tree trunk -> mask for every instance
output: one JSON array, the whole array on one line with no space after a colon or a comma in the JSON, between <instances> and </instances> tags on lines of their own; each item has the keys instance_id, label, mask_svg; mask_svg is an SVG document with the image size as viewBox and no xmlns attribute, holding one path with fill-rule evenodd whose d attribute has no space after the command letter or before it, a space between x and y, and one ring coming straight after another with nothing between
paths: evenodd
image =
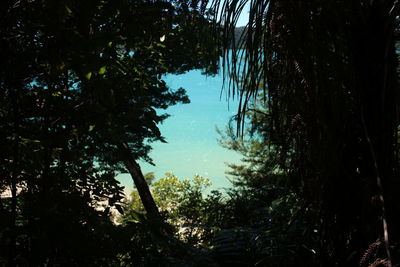
<instances>
[{"instance_id":1,"label":"tree trunk","mask_svg":"<svg viewBox=\"0 0 400 267\"><path fill-rule=\"evenodd\" d=\"M121 143L117 145L123 156L123 161L131 176L137 189L142 202L145 209L149 217L154 220L160 222L164 222L161 216L153 198L149 189L148 185L145 180L143 174L139 165L135 160L132 155L131 151L126 143Z\"/></svg>"}]
</instances>

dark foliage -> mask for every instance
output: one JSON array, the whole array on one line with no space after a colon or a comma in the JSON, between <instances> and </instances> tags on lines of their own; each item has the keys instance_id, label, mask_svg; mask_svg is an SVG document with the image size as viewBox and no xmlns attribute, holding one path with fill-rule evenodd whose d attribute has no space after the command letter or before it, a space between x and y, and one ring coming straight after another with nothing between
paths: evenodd
<instances>
[{"instance_id":1,"label":"dark foliage","mask_svg":"<svg viewBox=\"0 0 400 267\"><path fill-rule=\"evenodd\" d=\"M208 21L202 16L199 6L183 1L15 1L7 0L0 3L0 55L2 59L0 70L0 175L0 189L1 239L0 264L12 266L116 266L121 247L115 244L123 231L109 221L113 210L121 210L122 188L115 179L116 174L125 171L127 160L131 163L140 158L152 162L148 155L151 142L164 140L157 126L168 115L156 113L156 109L164 109L179 102L189 102L184 89L170 90L162 79L165 73L181 73L194 68L202 68L208 74L216 71L216 53L204 53L205 47L214 43L208 32ZM140 168L136 168L136 180L140 180ZM151 203L151 195L147 194L143 200ZM141 240L140 234L129 238Z\"/></svg>"},{"instance_id":2,"label":"dark foliage","mask_svg":"<svg viewBox=\"0 0 400 267\"><path fill-rule=\"evenodd\" d=\"M269 107L267 111L269 125L265 135L277 152L281 166L306 209L310 226L317 228L319 246L317 250L318 264L322 266L354 266L358 264L365 250L379 238L384 238L385 258L390 266L390 260L397 262L395 249L391 249L390 244L396 245L400 239L398 228L400 222L399 211L400 196L398 147L399 99L398 58L394 44L398 42L399 16L399 1L244 1L214 1L214 7L222 6L223 10L220 20L224 28L222 42L225 49L225 68L229 73L231 94L240 96L239 126L243 126L248 104L256 98L259 88L263 86L264 98ZM245 34L241 40L242 46L232 48L235 24L244 5L250 3L249 21Z\"/></svg>"}]
</instances>

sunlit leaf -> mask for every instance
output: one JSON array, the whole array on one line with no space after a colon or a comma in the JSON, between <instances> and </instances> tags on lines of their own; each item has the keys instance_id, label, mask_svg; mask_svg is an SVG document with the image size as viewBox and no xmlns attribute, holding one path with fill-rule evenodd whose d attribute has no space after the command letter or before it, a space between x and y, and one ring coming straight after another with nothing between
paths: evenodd
<instances>
[{"instance_id":1,"label":"sunlit leaf","mask_svg":"<svg viewBox=\"0 0 400 267\"><path fill-rule=\"evenodd\" d=\"M103 66L99 69L98 74L102 75L105 74L106 70L106 66Z\"/></svg>"},{"instance_id":2,"label":"sunlit leaf","mask_svg":"<svg viewBox=\"0 0 400 267\"><path fill-rule=\"evenodd\" d=\"M88 72L85 76L87 80L90 80L92 75L92 72Z\"/></svg>"}]
</instances>

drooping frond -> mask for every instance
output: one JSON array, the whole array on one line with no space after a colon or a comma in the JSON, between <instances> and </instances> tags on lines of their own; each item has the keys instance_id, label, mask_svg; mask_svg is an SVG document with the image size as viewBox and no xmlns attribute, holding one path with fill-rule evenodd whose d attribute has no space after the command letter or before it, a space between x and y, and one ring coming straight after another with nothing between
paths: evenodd
<instances>
[{"instance_id":1,"label":"drooping frond","mask_svg":"<svg viewBox=\"0 0 400 267\"><path fill-rule=\"evenodd\" d=\"M382 16L385 16L389 26L394 23L399 6L398 1L361 1L355 4L350 1L321 1L249 0L213 0L210 7L221 28L220 43L223 53L223 73L229 97L240 97L239 118L243 125L244 114L248 103L254 99L260 89L264 91L265 99L269 101L287 96L296 95L300 97L310 98L313 87L322 86L321 81L325 82L328 78L335 79L334 75L328 73L333 69L340 69L342 64L348 64L348 57L351 40L346 39L352 30L352 26L368 27L368 17L372 9L381 8ZM248 8L248 23L238 41L235 35L235 30L239 17ZM286 106L272 107L272 112L284 111ZM298 95L298 90L304 91L304 95ZM275 118L280 117L277 113Z\"/></svg>"},{"instance_id":2,"label":"drooping frond","mask_svg":"<svg viewBox=\"0 0 400 267\"><path fill-rule=\"evenodd\" d=\"M278 149L286 168L298 185L305 201L312 203L325 254L333 261L349 256L352 263L357 261L350 255L352 250L358 249L356 244L368 245L382 235L387 236L386 215L394 237L397 232L395 226L400 220L396 201L399 189L397 176L399 172L398 131L400 114L398 61L399 17L400 2L395 0L383 1L324 1L320 0L304 1L272 0L213 0L212 8L218 16L222 31L220 36L223 53L223 72L230 97L239 97L238 128L243 132L244 118L249 105L261 90L268 105L269 122L268 137ZM249 5L248 23L239 41L235 40L235 26L246 5ZM385 239L387 254L389 258L388 238ZM361 221L369 222L360 228ZM371 204L374 199L380 204Z\"/></svg>"}]
</instances>

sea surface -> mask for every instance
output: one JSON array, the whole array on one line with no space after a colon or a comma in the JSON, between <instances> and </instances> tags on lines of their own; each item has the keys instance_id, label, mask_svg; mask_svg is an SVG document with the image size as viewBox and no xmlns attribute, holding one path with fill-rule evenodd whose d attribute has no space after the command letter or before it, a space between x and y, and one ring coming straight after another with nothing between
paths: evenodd
<instances>
[{"instance_id":1,"label":"sea surface","mask_svg":"<svg viewBox=\"0 0 400 267\"><path fill-rule=\"evenodd\" d=\"M166 111L160 110L159 113L167 113L171 115L158 127L168 143L153 143L150 155L156 165L154 166L142 161L139 162L143 173L154 172L156 179L163 177L166 172L172 172L179 178L190 178L197 174L210 179L212 183L211 189L220 189L229 187L230 183L225 172L229 169L225 163L238 163L241 158L239 154L221 147L218 141L220 137L216 130L217 128L224 130L232 116L236 114L238 106L238 101L234 99L227 99L227 91L222 89L222 76L204 76L198 70L179 75L169 75L164 79L172 90L182 87L186 90L191 102L190 104L180 104L170 107ZM133 183L129 174L122 174L117 177L125 188L125 192L130 193L133 188Z\"/></svg>"}]
</instances>

